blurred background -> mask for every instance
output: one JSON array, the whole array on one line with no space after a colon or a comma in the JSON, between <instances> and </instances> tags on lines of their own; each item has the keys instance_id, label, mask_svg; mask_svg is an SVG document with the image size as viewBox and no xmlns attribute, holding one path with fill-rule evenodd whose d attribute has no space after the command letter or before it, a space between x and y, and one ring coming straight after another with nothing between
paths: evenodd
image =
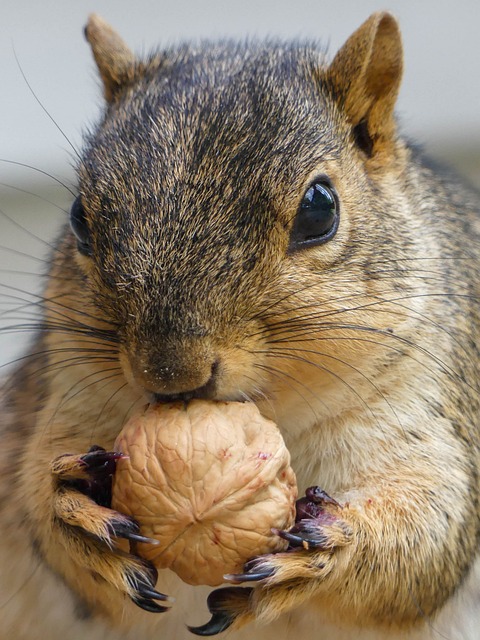
<instances>
[{"instance_id":1,"label":"blurred background","mask_svg":"<svg viewBox=\"0 0 480 640\"><path fill-rule=\"evenodd\" d=\"M453 166L480 188L480 2L476 0L350 0L243 0L239 2L224 0L42 0L0 0L0 89L0 317L0 365L9 362L18 355L26 334L9 330L20 322L29 322L25 302L35 303L49 249L58 227L65 219L72 199L67 187L74 189L75 180L72 169L74 149L81 147L82 133L96 121L102 107L101 91L89 49L84 40L82 30L89 12L97 12L113 25L137 53L147 52L158 46L193 38L226 36L241 37L249 36L314 37L327 44L331 56L372 11L388 9L400 19L405 48L405 74L397 110L403 131L424 145L431 155Z\"/></svg>"}]
</instances>

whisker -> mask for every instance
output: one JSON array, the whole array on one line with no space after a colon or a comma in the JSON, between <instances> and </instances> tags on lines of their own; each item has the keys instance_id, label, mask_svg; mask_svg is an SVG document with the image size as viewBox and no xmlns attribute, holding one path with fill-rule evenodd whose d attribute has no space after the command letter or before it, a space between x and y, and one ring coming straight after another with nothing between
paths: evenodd
<instances>
[{"instance_id":1,"label":"whisker","mask_svg":"<svg viewBox=\"0 0 480 640\"><path fill-rule=\"evenodd\" d=\"M433 319L418 311L400 303L390 300L380 300L375 303L377 306L373 305L369 307L369 312L388 314L403 318L409 318L416 317L421 319L425 324L429 324L436 329L444 334L463 351L464 357L471 360L471 354L463 345L455 335ZM306 330L306 335L312 330L322 330L325 326L330 327L332 326L324 323L317 327L316 324L306 325L302 320L301 316L299 321L297 318L298 326ZM277 342L290 342L294 326L289 326L288 321L285 324L285 338L279 338L280 330L275 333ZM406 313L379 308L379 305L390 305L399 307L405 309ZM300 334L295 332L296 340ZM343 312L348 313L351 309L347 309ZM267 328L263 333L268 335ZM392 338L396 336L389 333ZM261 334L261 332L257 332L257 335Z\"/></svg>"},{"instance_id":2,"label":"whisker","mask_svg":"<svg viewBox=\"0 0 480 640\"><path fill-rule=\"evenodd\" d=\"M100 390L109 384L111 384L112 379L119 378L122 374L121 366L108 369L104 370L104 369L90 373L79 380L66 392L63 395L59 401L55 409L47 421L43 430L43 437L47 437L47 431L52 429L56 417L59 411L69 402L79 394L84 392L89 388L103 382L107 381L105 385L98 390ZM97 375L102 375L102 378L93 381L72 393L73 390L87 380ZM103 375L112 371L116 372L109 375Z\"/></svg>"},{"instance_id":3,"label":"whisker","mask_svg":"<svg viewBox=\"0 0 480 640\"><path fill-rule=\"evenodd\" d=\"M77 194L73 191L63 182L58 178L47 172L31 165L22 162L10 160L4 158L0 158L0 162L29 169L34 171L51 179L64 188L75 198Z\"/></svg>"},{"instance_id":4,"label":"whisker","mask_svg":"<svg viewBox=\"0 0 480 640\"><path fill-rule=\"evenodd\" d=\"M69 212L57 203L39 194L18 186L3 182L0 182L0 186L28 195L34 198L40 199L41 201L51 205L67 216L69 215ZM27 229L23 227L6 213L3 213L4 216L8 218L11 222L30 235L35 238L37 238L36 236L30 233Z\"/></svg>"},{"instance_id":5,"label":"whisker","mask_svg":"<svg viewBox=\"0 0 480 640\"><path fill-rule=\"evenodd\" d=\"M374 279L382 280L386 274L391 274L392 278L407 275L408 273L409 279L413 279L412 273L421 273L418 279L424 279L425 274L430 274L435 276L442 283L448 282L450 277L455 285L458 286L459 282L458 276L450 276L449 272L441 271L435 271L423 269L407 269L400 269L385 270L378 272L373 271L372 278L378 275L382 276ZM281 304L292 297L308 291L322 286L318 282L314 282L289 292L283 296L264 306L255 314L249 315L249 319L265 319L268 315L267 311L274 310L271 315L275 316L278 308ZM361 292L338 297L324 299L310 303L309 305L302 305L300 308L304 309L308 307L315 308L318 312L318 304L329 304L336 301L346 300L361 296L367 296L368 294ZM460 257L432 257L402 260L402 262L427 261L433 261L438 260L443 264L444 262L460 260L470 260L473 256L467 253L464 258ZM337 286L356 282L355 278L336 277L334 284ZM386 260L370 263L368 268L372 269L376 264L391 264L401 261L400 260ZM460 281L466 288L470 283ZM389 293L386 291L379 294Z\"/></svg>"},{"instance_id":6,"label":"whisker","mask_svg":"<svg viewBox=\"0 0 480 640\"><path fill-rule=\"evenodd\" d=\"M113 392L105 402L101 408L97 417L97 418L92 427L91 437L93 440L93 434L99 422L101 417L107 406L124 388L129 386L127 381L123 383L117 390ZM112 405L104 418L106 421L110 412L113 410L114 405Z\"/></svg>"},{"instance_id":7,"label":"whisker","mask_svg":"<svg viewBox=\"0 0 480 640\"><path fill-rule=\"evenodd\" d=\"M144 405L145 403L145 399L143 395L139 394L137 398L133 401L125 412L125 413L121 422L120 420L121 428L123 428L129 418L130 415L134 408L139 402L143 402Z\"/></svg>"},{"instance_id":8,"label":"whisker","mask_svg":"<svg viewBox=\"0 0 480 640\"><path fill-rule=\"evenodd\" d=\"M318 363L315 363L308 359L295 354L283 353L275 351L266 351L266 356L274 358L282 358L290 360L294 360L314 367L324 372L328 375L330 375L345 386L355 395L362 405L372 417L375 421L377 425L381 428L381 425L377 417L373 411L354 387L340 376L328 368Z\"/></svg>"},{"instance_id":9,"label":"whisker","mask_svg":"<svg viewBox=\"0 0 480 640\"><path fill-rule=\"evenodd\" d=\"M23 372L23 380L27 381L45 373L53 374L52 381L56 376L56 372L61 373L68 368L76 366L82 366L94 364L101 364L114 363L118 365L118 358L99 356L88 356L88 354L64 359L48 363L31 370ZM1 367L7 366L13 363L19 363L30 358L30 356L23 356L9 363L2 364ZM12 389L11 385L15 384L15 380L12 376L5 384L5 389ZM43 361L40 356L36 359Z\"/></svg>"},{"instance_id":10,"label":"whisker","mask_svg":"<svg viewBox=\"0 0 480 640\"><path fill-rule=\"evenodd\" d=\"M309 354L319 356L322 358L327 358L339 363L350 369L359 375L373 388L386 404L392 413L398 425L406 436L404 428L398 414L390 401L376 384L365 374L357 367L339 357L316 350L300 348L301 353ZM274 348L271 352L267 351L257 351L257 353L263 353L270 356L272 352L276 356L277 354L282 356L286 354L288 355L293 354L296 358L298 349L285 347L280 349ZM301 358L301 361L314 366L318 364L307 359ZM339 378L345 385L345 381L339 375ZM327 374L332 375L332 373L329 369ZM357 397L360 398L362 397L356 392ZM369 406L364 403L365 407ZM323 367L319 367L323 370Z\"/></svg>"},{"instance_id":11,"label":"whisker","mask_svg":"<svg viewBox=\"0 0 480 640\"><path fill-rule=\"evenodd\" d=\"M63 303L59 302L57 298L63 298L63 292L51 297L46 297L40 294L29 292L18 287L4 284L0 285L3 288L16 293L21 293L27 296L30 296L37 300L29 302L32 305L37 305L43 310L46 305L52 305L68 311L73 311L77 314L98 321L98 314L89 313L84 310L81 310L77 308L74 309ZM56 308L49 307L49 311L67 319L71 322L74 322L70 317L60 313L60 311ZM15 300L15 296L11 295L10 298ZM76 321L79 325L83 323ZM25 299L17 298L23 301Z\"/></svg>"},{"instance_id":12,"label":"whisker","mask_svg":"<svg viewBox=\"0 0 480 640\"><path fill-rule=\"evenodd\" d=\"M302 306L295 308L295 316L291 318L282 318L276 323L272 323L268 325L269 329L275 329L277 324L287 325L290 322L302 322L311 318L316 320L330 317L338 314L355 312L364 310L379 304L379 302L384 303L391 303L400 302L411 299L420 299L434 297L439 297L456 298L472 300L478 300L474 296L463 294L453 294L441 292L427 293L413 293L406 295L396 296L392 298L385 299L383 298L377 299L379 294L368 294L362 293L329 300L328 303L337 302L342 302L357 297L366 297L370 301L365 303L340 309L327 309L323 311L318 311L318 306L325 303L323 301L313 302L307 305ZM311 314L297 315L308 308L314 309ZM389 292L382 292L383 295ZM372 302L372 297L375 298Z\"/></svg>"},{"instance_id":13,"label":"whisker","mask_svg":"<svg viewBox=\"0 0 480 640\"><path fill-rule=\"evenodd\" d=\"M24 354L8 364L17 364L28 359L35 358L43 358L46 356L61 353L76 353L87 354L92 352L96 354L101 353L111 355L118 354L118 350L109 348L96 348L104 346L102 342L91 341L90 344L97 345L95 348L81 347L65 347L61 348L59 347L43 349L42 350L31 353ZM1 367L6 365L0 365Z\"/></svg>"},{"instance_id":14,"label":"whisker","mask_svg":"<svg viewBox=\"0 0 480 640\"><path fill-rule=\"evenodd\" d=\"M80 159L80 155L78 151L62 129L40 100L37 95L33 89L24 72L14 47L13 49L13 53L19 70L21 74L23 79L27 86L31 94L37 103L66 141L78 159Z\"/></svg>"},{"instance_id":15,"label":"whisker","mask_svg":"<svg viewBox=\"0 0 480 640\"><path fill-rule=\"evenodd\" d=\"M302 382L290 374L263 363L254 363L254 367L263 371L277 378L278 379L285 378L291 381L300 387L302 387L312 396L312 391ZM317 418L317 414L310 402L298 389L291 387L301 398L304 403L311 409L313 415ZM321 398L317 398L321 405L325 408L327 412L331 413L329 408Z\"/></svg>"},{"instance_id":16,"label":"whisker","mask_svg":"<svg viewBox=\"0 0 480 640\"><path fill-rule=\"evenodd\" d=\"M87 375L73 385L69 391L64 397L65 403L70 401L81 393L82 393L87 389L97 384L106 380L110 380L113 378L119 377L123 372L120 365L106 369L101 369L100 371L96 371ZM105 376L100 379L100 381L96 380L84 386L72 393L76 387L90 378L101 373L102 375L111 372L115 372L108 376ZM62 405L63 407L63 400Z\"/></svg>"},{"instance_id":17,"label":"whisker","mask_svg":"<svg viewBox=\"0 0 480 640\"><path fill-rule=\"evenodd\" d=\"M313 327L316 331L347 330L370 333L377 334L399 342L406 345L416 351L423 354L437 364L445 375L456 381L460 380L469 386L473 390L477 392L478 390L463 379L462 375L454 370L449 366L438 356L434 354L424 347L406 338L375 327L350 324L336 324L332 323L321 327ZM290 339L296 341L295 333ZM334 340L338 338L330 337L325 339ZM420 364L426 365L414 358Z\"/></svg>"},{"instance_id":18,"label":"whisker","mask_svg":"<svg viewBox=\"0 0 480 640\"><path fill-rule=\"evenodd\" d=\"M0 327L0 332L5 334L26 333L48 334L53 333L71 335L89 336L96 337L114 344L118 344L119 342L117 337L113 335L109 335L105 330L99 330L89 327L73 327L69 325L63 325L51 323L42 323L29 323L10 325L4 327Z\"/></svg>"},{"instance_id":19,"label":"whisker","mask_svg":"<svg viewBox=\"0 0 480 640\"><path fill-rule=\"evenodd\" d=\"M0 604L0 610L6 608L10 603L22 590L28 586L28 584L33 578L38 570L43 564L42 560L38 556L34 556L32 552L31 562L32 561L36 560L36 564L31 572L14 592L10 594L6 600Z\"/></svg>"},{"instance_id":20,"label":"whisker","mask_svg":"<svg viewBox=\"0 0 480 640\"><path fill-rule=\"evenodd\" d=\"M23 258L27 258L43 264L48 265L48 260L33 255L16 249L2 245L0 245L0 251L11 253L13 255L17 255Z\"/></svg>"},{"instance_id":21,"label":"whisker","mask_svg":"<svg viewBox=\"0 0 480 640\"><path fill-rule=\"evenodd\" d=\"M66 255L67 254L58 247L58 246L53 244L38 236L19 223L5 212L3 209L0 209L0 214L5 218L14 226L33 239L39 242L47 247L51 250L55 250L61 254ZM20 191L25 191L24 189ZM34 193L30 195L35 195Z\"/></svg>"},{"instance_id":22,"label":"whisker","mask_svg":"<svg viewBox=\"0 0 480 640\"><path fill-rule=\"evenodd\" d=\"M26 276L35 278L40 281L45 280L49 281L54 280L61 282L71 282L71 277L63 276L59 274L55 274L45 273L34 271L27 271L19 269L12 269L0 268L0 274L11 274L19 276ZM4 286L0 281L0 288Z\"/></svg>"}]
</instances>

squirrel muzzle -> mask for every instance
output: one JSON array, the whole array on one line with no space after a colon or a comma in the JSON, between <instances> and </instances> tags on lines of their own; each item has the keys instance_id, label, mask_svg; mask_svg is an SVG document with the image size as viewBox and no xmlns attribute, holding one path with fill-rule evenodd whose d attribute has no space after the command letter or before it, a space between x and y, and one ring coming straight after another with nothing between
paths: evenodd
<instances>
[{"instance_id":1,"label":"squirrel muzzle","mask_svg":"<svg viewBox=\"0 0 480 640\"><path fill-rule=\"evenodd\" d=\"M220 366L220 359L208 341L200 339L172 341L159 339L157 348L141 349L129 357L129 365L135 381L140 385L158 401L198 398L213 398L215 395Z\"/></svg>"}]
</instances>

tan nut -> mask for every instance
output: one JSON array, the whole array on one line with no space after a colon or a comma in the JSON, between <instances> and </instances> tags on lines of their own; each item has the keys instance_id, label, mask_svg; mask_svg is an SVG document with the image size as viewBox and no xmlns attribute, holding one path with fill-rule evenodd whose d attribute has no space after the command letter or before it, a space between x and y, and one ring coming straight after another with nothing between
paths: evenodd
<instances>
[{"instance_id":1,"label":"tan nut","mask_svg":"<svg viewBox=\"0 0 480 640\"><path fill-rule=\"evenodd\" d=\"M171 568L186 582L215 586L222 583L224 574L239 572L246 561L256 555L283 550L287 544L271 532L272 528L284 529L293 525L297 492L295 476L290 466L290 457L278 428L273 422L263 417L253 403L193 401L187 405L180 403L161 405L148 408L143 415L132 418L116 440L116 449L130 456L118 462L113 491L113 508L133 516L140 524L142 535L158 539L159 545L138 544L139 553L160 568Z\"/></svg>"}]
</instances>

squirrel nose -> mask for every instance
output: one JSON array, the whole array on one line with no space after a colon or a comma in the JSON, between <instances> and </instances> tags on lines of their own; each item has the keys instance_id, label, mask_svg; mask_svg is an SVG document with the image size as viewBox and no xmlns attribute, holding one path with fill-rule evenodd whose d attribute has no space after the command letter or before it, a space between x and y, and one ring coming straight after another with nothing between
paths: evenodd
<instances>
[{"instance_id":1,"label":"squirrel nose","mask_svg":"<svg viewBox=\"0 0 480 640\"><path fill-rule=\"evenodd\" d=\"M200 399L214 399L217 388L216 379L217 381L217 373L219 366L219 362L218 360L213 363L211 371L211 376L207 383L195 389L190 390L177 393L166 393L150 392L152 402L157 403L164 403L176 401L182 401L186 402L195 398Z\"/></svg>"},{"instance_id":2,"label":"squirrel nose","mask_svg":"<svg viewBox=\"0 0 480 640\"><path fill-rule=\"evenodd\" d=\"M184 350L164 351L159 354L153 352L130 360L133 375L135 379L150 395L155 402L166 402L178 400L189 400L193 398L209 399L215 396L220 367L220 360L207 352Z\"/></svg>"}]
</instances>

